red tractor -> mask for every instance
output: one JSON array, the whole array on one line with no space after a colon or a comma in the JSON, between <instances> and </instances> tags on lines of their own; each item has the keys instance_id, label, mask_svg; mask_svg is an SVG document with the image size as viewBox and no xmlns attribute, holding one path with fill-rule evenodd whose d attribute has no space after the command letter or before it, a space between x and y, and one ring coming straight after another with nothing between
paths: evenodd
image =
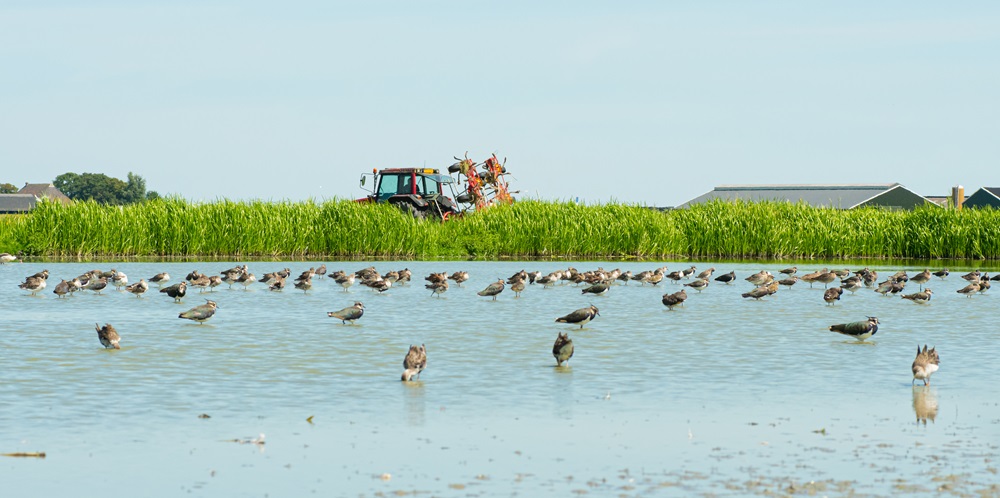
<instances>
[{"instance_id":1,"label":"red tractor","mask_svg":"<svg viewBox=\"0 0 1000 498\"><path fill-rule=\"evenodd\" d=\"M463 160L456 157L457 162L448 168L449 172L457 175L459 180L431 168L397 168L375 169L361 176L361 187L370 194L357 202L390 203L415 217L445 220L471 210L479 210L495 204L511 204L513 200L506 179L507 172L504 164L493 155L480 165L466 156ZM372 176L373 190L365 187L369 176ZM464 185L462 192L456 195L454 185Z\"/></svg>"},{"instance_id":2,"label":"red tractor","mask_svg":"<svg viewBox=\"0 0 1000 498\"><path fill-rule=\"evenodd\" d=\"M462 210L455 201L454 180L451 176L440 174L439 170L426 168L389 168L380 170L373 169L371 174L364 174L361 179L361 188L371 193L357 202L384 202L392 204L418 218L429 218L445 220L452 216L461 214ZM370 190L365 187L368 176L373 177L374 189ZM444 190L446 185L452 197L449 197Z\"/></svg>"}]
</instances>

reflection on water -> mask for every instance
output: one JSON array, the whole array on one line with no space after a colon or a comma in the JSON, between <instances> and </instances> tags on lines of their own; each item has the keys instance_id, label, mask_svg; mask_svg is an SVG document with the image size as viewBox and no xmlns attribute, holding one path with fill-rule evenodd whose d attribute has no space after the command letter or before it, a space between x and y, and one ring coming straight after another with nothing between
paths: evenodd
<instances>
[{"instance_id":1,"label":"reflection on water","mask_svg":"<svg viewBox=\"0 0 1000 498\"><path fill-rule=\"evenodd\" d=\"M913 391L912 405L918 423L926 424L929 419L933 423L938 413L938 400L935 392L931 390L931 386L914 386Z\"/></svg>"},{"instance_id":2,"label":"reflection on water","mask_svg":"<svg viewBox=\"0 0 1000 498\"><path fill-rule=\"evenodd\" d=\"M415 281L380 293L354 286L347 293L330 279L315 278L312 291L269 291L263 283L201 293L192 289L180 304L152 289L140 298L111 289L58 298L49 291L32 297L16 285L46 266L54 279L70 278L102 265L69 263L19 264L0 266L0 338L4 375L0 388L0 453L46 451L45 461L0 458L5 490L43 496L95 496L105 489L107 468L114 467L117 490L148 490L147 496L372 495L569 495L785 494L793 483L819 493L891 495L964 468L972 477L956 485L968 493L987 492L1000 429L995 403L999 391L986 366L999 332L980 323L996 309L992 291L967 298L955 292L966 282L956 277L934 282L934 300L924 306L862 288L829 307L823 300L823 284L798 285L757 301L739 297L751 287L742 279L763 269L775 273L787 264L666 262L673 269L716 266L716 275L737 272L734 285L712 284L669 312L660 297L681 288L677 283L615 285L604 295L586 296L576 284L529 285L518 299L505 290L496 301L475 295L501 275L537 269L617 267L637 273L665 263L379 262L379 271L410 267ZM912 349L916 344L934 344L950 361L934 378L934 389L911 386ZM116 263L134 281L166 270L178 281L193 269L213 275L238 263ZM833 324L862 320L877 315L881 324L874 341L859 343L827 330ZM433 272L469 270L471 280L437 297L423 289L423 277ZM400 382L402 360L411 344L427 344L429 363L416 382ZM909 451L915 445L968 448L944 464L915 459ZM112 323L122 336L122 350L104 351L94 333L94 323ZM176 316L210 298L220 305L214 317L202 326ZM570 335L576 350L568 365L556 368L552 342L560 331ZM555 319L593 303L601 313L584 327L555 323ZM366 314L353 325L344 325L325 314L363 301ZM290 266L295 274L315 264L247 263L256 275ZM266 445L232 444L232 440L267 434ZM359 270L370 263L326 263L331 270ZM959 410L938 413L938 396Z\"/></svg>"}]
</instances>

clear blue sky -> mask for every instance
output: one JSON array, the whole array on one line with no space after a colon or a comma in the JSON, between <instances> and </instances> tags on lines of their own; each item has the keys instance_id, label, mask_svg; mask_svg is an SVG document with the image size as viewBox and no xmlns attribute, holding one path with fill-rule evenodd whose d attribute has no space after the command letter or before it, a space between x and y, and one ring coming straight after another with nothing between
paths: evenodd
<instances>
[{"instance_id":1,"label":"clear blue sky","mask_svg":"<svg viewBox=\"0 0 1000 498\"><path fill-rule=\"evenodd\" d=\"M44 182L66 172L106 174L124 179L129 170L146 178L148 189L194 200L359 198L358 177L373 167L447 166L455 155L507 157L514 187L530 197L675 206L722 183L901 183L924 195L944 194L957 183L971 190L1000 183L1000 2L671 2L289 1L6 1L0 4L0 183Z\"/></svg>"}]
</instances>

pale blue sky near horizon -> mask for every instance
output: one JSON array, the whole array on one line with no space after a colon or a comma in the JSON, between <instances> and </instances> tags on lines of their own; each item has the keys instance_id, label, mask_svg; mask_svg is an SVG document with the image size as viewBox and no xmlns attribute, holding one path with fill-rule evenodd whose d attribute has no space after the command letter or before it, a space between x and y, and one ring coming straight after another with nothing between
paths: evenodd
<instances>
[{"instance_id":1,"label":"pale blue sky near horizon","mask_svg":"<svg viewBox=\"0 0 1000 498\"><path fill-rule=\"evenodd\" d=\"M44 182L66 172L101 173L124 179L130 171L145 177L148 189L193 200L237 199L292 200L360 197L359 177L373 168L422 166L444 168L459 154L481 161L493 153L504 159L522 197L676 206L723 183L900 183L923 195L945 195L956 183L972 190L1000 185L1000 3L988 2L619 2L295 1L278 3L251 1L11 1L0 5L0 183Z\"/></svg>"}]
</instances>

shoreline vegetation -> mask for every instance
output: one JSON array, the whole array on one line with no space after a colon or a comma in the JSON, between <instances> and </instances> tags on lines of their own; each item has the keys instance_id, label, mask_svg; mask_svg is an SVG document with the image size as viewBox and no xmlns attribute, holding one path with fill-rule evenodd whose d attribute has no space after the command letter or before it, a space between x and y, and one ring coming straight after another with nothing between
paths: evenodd
<instances>
[{"instance_id":1,"label":"shoreline vegetation","mask_svg":"<svg viewBox=\"0 0 1000 498\"><path fill-rule=\"evenodd\" d=\"M349 200L284 202L223 200L198 204L173 197L122 206L105 205L90 201L65 205L44 201L28 214L0 216L0 251L39 259L184 258L398 259L402 260L503 259L661 260L670 258L773 259L1000 259L1000 209L951 210L932 206L909 211L863 208L849 211L780 202L716 201L683 209L662 211L642 206L621 204L583 205L570 202L521 200L510 206L497 206L444 223L417 220L388 205L359 204Z\"/></svg>"}]
</instances>

